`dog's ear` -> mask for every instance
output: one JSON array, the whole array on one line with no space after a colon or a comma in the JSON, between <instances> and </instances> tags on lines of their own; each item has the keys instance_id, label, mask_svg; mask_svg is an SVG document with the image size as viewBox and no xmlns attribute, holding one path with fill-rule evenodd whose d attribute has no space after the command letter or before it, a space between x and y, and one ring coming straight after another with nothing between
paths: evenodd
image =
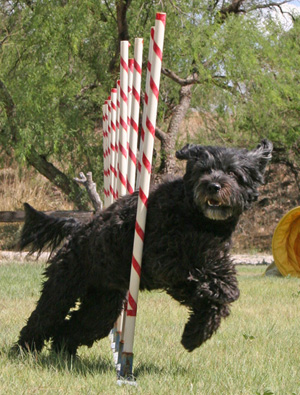
<instances>
[{"instance_id":1,"label":"dog's ear","mask_svg":"<svg viewBox=\"0 0 300 395\"><path fill-rule=\"evenodd\" d=\"M181 149L177 151L176 152L176 158L182 160L196 159L202 157L204 152L206 151L205 148L205 147L198 145L191 144L187 144Z\"/></svg>"},{"instance_id":2,"label":"dog's ear","mask_svg":"<svg viewBox=\"0 0 300 395\"><path fill-rule=\"evenodd\" d=\"M263 174L269 161L271 160L272 156L273 145L272 142L266 139L263 139L259 145L253 150L248 152L250 157L251 157L258 162L258 167L260 172Z\"/></svg>"}]
</instances>

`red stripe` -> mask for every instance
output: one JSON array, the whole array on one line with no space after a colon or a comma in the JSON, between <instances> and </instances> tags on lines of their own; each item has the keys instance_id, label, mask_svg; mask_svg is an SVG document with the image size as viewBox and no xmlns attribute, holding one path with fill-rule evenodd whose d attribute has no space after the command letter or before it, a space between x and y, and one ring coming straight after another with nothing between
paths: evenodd
<instances>
[{"instance_id":1,"label":"red stripe","mask_svg":"<svg viewBox=\"0 0 300 395\"><path fill-rule=\"evenodd\" d=\"M144 241L144 232L136 220L135 229L136 233L137 233L142 241Z\"/></svg>"},{"instance_id":2,"label":"red stripe","mask_svg":"<svg viewBox=\"0 0 300 395\"><path fill-rule=\"evenodd\" d=\"M136 316L137 312L137 305L135 301L129 291L128 296L128 298L127 313L125 313L129 316Z\"/></svg>"},{"instance_id":3,"label":"red stripe","mask_svg":"<svg viewBox=\"0 0 300 395\"><path fill-rule=\"evenodd\" d=\"M128 65L121 56L120 61L121 65L126 72L128 73Z\"/></svg>"},{"instance_id":4,"label":"red stripe","mask_svg":"<svg viewBox=\"0 0 300 395\"><path fill-rule=\"evenodd\" d=\"M128 125L127 124L123 119L124 118L120 118L120 123L124 130L127 132Z\"/></svg>"},{"instance_id":5,"label":"red stripe","mask_svg":"<svg viewBox=\"0 0 300 395\"><path fill-rule=\"evenodd\" d=\"M142 72L141 66L139 65L135 59L134 60L134 67L139 74L143 73Z\"/></svg>"},{"instance_id":6,"label":"red stripe","mask_svg":"<svg viewBox=\"0 0 300 395\"><path fill-rule=\"evenodd\" d=\"M130 147L129 148L129 152L128 150L129 156L136 167L136 157L134 153L132 151Z\"/></svg>"},{"instance_id":7,"label":"red stripe","mask_svg":"<svg viewBox=\"0 0 300 395\"><path fill-rule=\"evenodd\" d=\"M141 188L140 186L139 191L139 197L143 203L146 208L147 208L148 197L147 199L147 197Z\"/></svg>"},{"instance_id":8,"label":"red stripe","mask_svg":"<svg viewBox=\"0 0 300 395\"><path fill-rule=\"evenodd\" d=\"M151 70L151 65L150 61L148 61L147 66L148 71L150 72Z\"/></svg>"},{"instance_id":9,"label":"red stripe","mask_svg":"<svg viewBox=\"0 0 300 395\"><path fill-rule=\"evenodd\" d=\"M154 40L154 36L155 28L153 27L151 27L151 32L150 32L152 40Z\"/></svg>"},{"instance_id":10,"label":"red stripe","mask_svg":"<svg viewBox=\"0 0 300 395\"><path fill-rule=\"evenodd\" d=\"M137 124L133 119L132 117L130 123L133 128L137 133L138 131L138 125Z\"/></svg>"},{"instance_id":11,"label":"red stripe","mask_svg":"<svg viewBox=\"0 0 300 395\"><path fill-rule=\"evenodd\" d=\"M119 178L121 182L123 185L124 186L126 187L126 179L120 171L119 172Z\"/></svg>"},{"instance_id":12,"label":"red stripe","mask_svg":"<svg viewBox=\"0 0 300 395\"><path fill-rule=\"evenodd\" d=\"M141 267L140 265L137 261L133 255L132 260L132 265L134 268L139 277L141 276Z\"/></svg>"},{"instance_id":13,"label":"red stripe","mask_svg":"<svg viewBox=\"0 0 300 395\"><path fill-rule=\"evenodd\" d=\"M127 179L127 192L128 190L129 194L132 194L134 191L132 187L128 181Z\"/></svg>"},{"instance_id":14,"label":"red stripe","mask_svg":"<svg viewBox=\"0 0 300 395\"><path fill-rule=\"evenodd\" d=\"M113 93L117 93L117 89L116 88L112 88L111 92Z\"/></svg>"},{"instance_id":15,"label":"red stripe","mask_svg":"<svg viewBox=\"0 0 300 395\"><path fill-rule=\"evenodd\" d=\"M159 21L163 22L164 26L166 23L166 14L164 13L157 13L156 16L156 20L161 20Z\"/></svg>"},{"instance_id":16,"label":"red stripe","mask_svg":"<svg viewBox=\"0 0 300 395\"><path fill-rule=\"evenodd\" d=\"M148 96L146 92L145 93L145 104L148 105Z\"/></svg>"},{"instance_id":17,"label":"red stripe","mask_svg":"<svg viewBox=\"0 0 300 395\"><path fill-rule=\"evenodd\" d=\"M155 41L153 44L153 49L155 53L158 57L160 60L161 62L162 60L162 52L158 45L157 45Z\"/></svg>"},{"instance_id":18,"label":"red stripe","mask_svg":"<svg viewBox=\"0 0 300 395\"><path fill-rule=\"evenodd\" d=\"M117 107L120 107L120 103L117 99Z\"/></svg>"},{"instance_id":19,"label":"red stripe","mask_svg":"<svg viewBox=\"0 0 300 395\"><path fill-rule=\"evenodd\" d=\"M111 185L110 188L110 192L113 197L114 195L114 191Z\"/></svg>"},{"instance_id":20,"label":"red stripe","mask_svg":"<svg viewBox=\"0 0 300 395\"><path fill-rule=\"evenodd\" d=\"M114 123L111 123L111 128L114 130L112 131L116 131L116 127Z\"/></svg>"},{"instance_id":21,"label":"red stripe","mask_svg":"<svg viewBox=\"0 0 300 395\"><path fill-rule=\"evenodd\" d=\"M141 136L143 142L145 137L145 132L142 126L141 131Z\"/></svg>"},{"instance_id":22,"label":"red stripe","mask_svg":"<svg viewBox=\"0 0 300 395\"><path fill-rule=\"evenodd\" d=\"M122 153L125 158L127 158L127 151L122 145L120 141L119 144L119 149L121 153Z\"/></svg>"},{"instance_id":23,"label":"red stripe","mask_svg":"<svg viewBox=\"0 0 300 395\"><path fill-rule=\"evenodd\" d=\"M157 99L158 99L159 93L159 91L156 84L155 83L151 75L150 80L150 87L154 94L156 98Z\"/></svg>"},{"instance_id":24,"label":"red stripe","mask_svg":"<svg viewBox=\"0 0 300 395\"><path fill-rule=\"evenodd\" d=\"M121 88L120 92L121 98L122 96L123 101L127 103L128 99L126 94Z\"/></svg>"},{"instance_id":25,"label":"red stripe","mask_svg":"<svg viewBox=\"0 0 300 395\"><path fill-rule=\"evenodd\" d=\"M140 96L136 89L135 88L134 86L132 89L132 93L138 103L140 102Z\"/></svg>"},{"instance_id":26,"label":"red stripe","mask_svg":"<svg viewBox=\"0 0 300 395\"><path fill-rule=\"evenodd\" d=\"M152 124L148 117L147 116L146 123L147 128L153 137L155 136L155 129Z\"/></svg>"},{"instance_id":27,"label":"red stripe","mask_svg":"<svg viewBox=\"0 0 300 395\"><path fill-rule=\"evenodd\" d=\"M143 152L143 154L142 161L148 172L149 173L151 173L151 165L148 159L145 155Z\"/></svg>"},{"instance_id":28,"label":"red stripe","mask_svg":"<svg viewBox=\"0 0 300 395\"><path fill-rule=\"evenodd\" d=\"M111 106L113 110L116 110L116 106L115 103L112 102Z\"/></svg>"},{"instance_id":29,"label":"red stripe","mask_svg":"<svg viewBox=\"0 0 300 395\"><path fill-rule=\"evenodd\" d=\"M141 172L141 164L142 163L138 162L138 171Z\"/></svg>"}]
</instances>

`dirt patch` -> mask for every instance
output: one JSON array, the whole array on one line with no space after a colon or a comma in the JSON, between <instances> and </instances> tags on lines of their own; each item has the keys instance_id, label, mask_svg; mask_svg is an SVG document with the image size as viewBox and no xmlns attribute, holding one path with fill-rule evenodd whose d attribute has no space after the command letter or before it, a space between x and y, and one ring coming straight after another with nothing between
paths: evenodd
<instances>
[{"instance_id":1,"label":"dirt patch","mask_svg":"<svg viewBox=\"0 0 300 395\"><path fill-rule=\"evenodd\" d=\"M259 189L260 193L258 201L252 206L250 210L243 214L233 237L235 252L249 251L266 252L271 252L272 246L272 239L275 228L282 217L290 210L300 205L299 189L296 182L295 178L285 165L271 164L266 174L266 184Z\"/></svg>"}]
</instances>

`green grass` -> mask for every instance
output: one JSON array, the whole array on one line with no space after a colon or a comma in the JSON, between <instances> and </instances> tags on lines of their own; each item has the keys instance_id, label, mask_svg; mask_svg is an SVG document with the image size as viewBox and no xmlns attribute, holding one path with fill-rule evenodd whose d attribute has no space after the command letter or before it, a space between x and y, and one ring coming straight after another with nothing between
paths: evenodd
<instances>
[{"instance_id":1,"label":"green grass","mask_svg":"<svg viewBox=\"0 0 300 395\"><path fill-rule=\"evenodd\" d=\"M74 361L68 361L45 350L39 356L33 355L18 357L9 356L9 348L16 340L19 332L32 310L38 297L41 281L42 265L35 263L20 264L16 262L0 265L0 394L161 394L201 394L206 395L265 394L300 394L300 280L292 278L274 278L262 276L265 267L238 267L241 298L232 305L232 314L223 322L219 331L200 348L191 353L187 353L180 344L181 334L188 315L186 309L180 306L163 292L140 293L134 351L134 372L137 377L138 387L124 386L118 387L108 338L99 342L90 349L83 347L79 350L79 358Z\"/></svg>"}]
</instances>

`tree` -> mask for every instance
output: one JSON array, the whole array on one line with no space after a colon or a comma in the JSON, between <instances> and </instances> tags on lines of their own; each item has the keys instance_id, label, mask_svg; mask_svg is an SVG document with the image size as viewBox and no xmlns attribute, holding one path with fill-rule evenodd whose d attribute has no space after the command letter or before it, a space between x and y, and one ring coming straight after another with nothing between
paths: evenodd
<instances>
[{"instance_id":1,"label":"tree","mask_svg":"<svg viewBox=\"0 0 300 395\"><path fill-rule=\"evenodd\" d=\"M202 109L217 121L210 137L229 142L252 142L250 130L257 135L269 136L295 152L294 137L298 130L297 117L299 110L299 98L296 92L299 49L297 39L298 25L290 32L283 32L270 16L263 16L266 23L262 27L260 11L264 8L277 7L286 2L276 3L270 1L244 0L216 1L208 0L160 1L102 0L54 0L18 1L1 1L0 8L0 144L3 151L34 167L63 190L78 207L87 208L87 199L73 178L80 172L92 171L99 188L102 184L101 106L118 77L119 40L145 36L145 54L147 50L149 32L157 11L167 11L167 24L163 64L158 125L156 135L161 143L159 172L171 172L174 168L174 153L180 125L191 106ZM280 108L284 110L285 139L280 138ZM282 37L289 43L285 48Z\"/></svg>"}]
</instances>

